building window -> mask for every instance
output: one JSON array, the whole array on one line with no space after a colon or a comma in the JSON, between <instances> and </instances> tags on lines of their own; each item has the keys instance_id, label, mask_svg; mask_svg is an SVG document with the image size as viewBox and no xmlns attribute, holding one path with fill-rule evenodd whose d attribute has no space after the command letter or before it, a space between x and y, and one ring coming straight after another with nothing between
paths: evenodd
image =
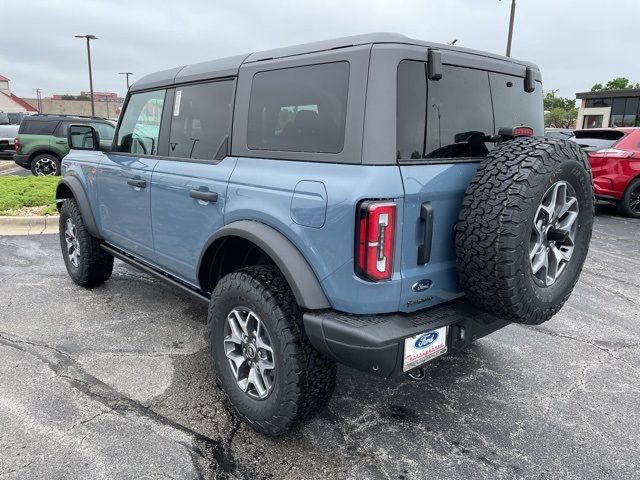
<instances>
[{"instance_id":1,"label":"building window","mask_svg":"<svg viewBox=\"0 0 640 480\"><path fill-rule=\"evenodd\" d=\"M607 107L611 106L611 98L596 98L592 99L586 99L585 104L585 108L596 108Z\"/></svg>"},{"instance_id":2,"label":"building window","mask_svg":"<svg viewBox=\"0 0 640 480\"><path fill-rule=\"evenodd\" d=\"M583 128L600 128L602 127L603 115L585 115L584 118L583 124Z\"/></svg>"}]
</instances>

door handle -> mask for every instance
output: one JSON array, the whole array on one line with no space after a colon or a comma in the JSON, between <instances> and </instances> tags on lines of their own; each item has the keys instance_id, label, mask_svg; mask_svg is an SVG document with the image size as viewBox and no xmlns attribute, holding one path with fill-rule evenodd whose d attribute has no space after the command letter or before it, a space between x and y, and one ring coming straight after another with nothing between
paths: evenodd
<instances>
[{"instance_id":1,"label":"door handle","mask_svg":"<svg viewBox=\"0 0 640 480\"><path fill-rule=\"evenodd\" d=\"M67 144L67 140L56 140L55 143L58 144Z\"/></svg>"},{"instance_id":2,"label":"door handle","mask_svg":"<svg viewBox=\"0 0 640 480\"><path fill-rule=\"evenodd\" d=\"M127 184L130 186L140 188L146 188L147 183L146 180L145 180L138 178L131 178L127 180Z\"/></svg>"},{"instance_id":3,"label":"door handle","mask_svg":"<svg viewBox=\"0 0 640 480\"><path fill-rule=\"evenodd\" d=\"M217 202L218 198L218 193L216 192L204 191L196 189L192 189L189 194L192 198L208 202Z\"/></svg>"},{"instance_id":4,"label":"door handle","mask_svg":"<svg viewBox=\"0 0 640 480\"><path fill-rule=\"evenodd\" d=\"M434 214L432 205L429 202L421 203L420 212L420 217L424 224L423 244L418 247L418 265L423 265L429 262L431 254L433 231L433 226Z\"/></svg>"}]
</instances>

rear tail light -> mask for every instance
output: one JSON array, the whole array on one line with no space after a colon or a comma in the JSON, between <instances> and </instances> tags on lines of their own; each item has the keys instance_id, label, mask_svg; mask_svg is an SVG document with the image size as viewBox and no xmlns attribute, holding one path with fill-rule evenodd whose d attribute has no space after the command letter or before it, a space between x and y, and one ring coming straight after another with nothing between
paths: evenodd
<instances>
[{"instance_id":1,"label":"rear tail light","mask_svg":"<svg viewBox=\"0 0 640 480\"><path fill-rule=\"evenodd\" d=\"M18 138L15 138L14 141L14 148L16 152L19 150L20 146L20 142Z\"/></svg>"},{"instance_id":2,"label":"rear tail light","mask_svg":"<svg viewBox=\"0 0 640 480\"><path fill-rule=\"evenodd\" d=\"M634 152L621 150L613 148L609 148L607 149L602 149L594 152L590 152L588 156L595 158L628 158L632 156Z\"/></svg>"},{"instance_id":3,"label":"rear tail light","mask_svg":"<svg viewBox=\"0 0 640 480\"><path fill-rule=\"evenodd\" d=\"M356 246L356 274L365 279L377 282L391 279L393 272L393 264L395 237L396 215L396 204L389 201L365 201L360 204L358 211L358 232Z\"/></svg>"}]
</instances>

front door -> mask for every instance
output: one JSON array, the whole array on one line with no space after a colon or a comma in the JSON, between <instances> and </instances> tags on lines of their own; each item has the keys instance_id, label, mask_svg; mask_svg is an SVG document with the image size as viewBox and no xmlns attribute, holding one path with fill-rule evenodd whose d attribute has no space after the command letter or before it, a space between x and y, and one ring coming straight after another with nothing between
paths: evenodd
<instances>
[{"instance_id":1,"label":"front door","mask_svg":"<svg viewBox=\"0 0 640 480\"><path fill-rule=\"evenodd\" d=\"M117 134L117 139L113 151L104 155L99 167L97 179L99 209L104 239L114 246L152 263L155 261L151 225L151 176L154 168L158 162L158 155L163 153L159 147L162 112L166 90L157 90L133 94L127 102Z\"/></svg>"},{"instance_id":2,"label":"front door","mask_svg":"<svg viewBox=\"0 0 640 480\"><path fill-rule=\"evenodd\" d=\"M197 262L206 242L212 234L223 225L223 215L228 181L236 163L236 158L227 157L233 105L234 80L222 80L176 87L173 96L168 147L168 157L159 160L153 172L151 190L151 215L156 259L162 269L185 281L197 286Z\"/></svg>"}]
</instances>

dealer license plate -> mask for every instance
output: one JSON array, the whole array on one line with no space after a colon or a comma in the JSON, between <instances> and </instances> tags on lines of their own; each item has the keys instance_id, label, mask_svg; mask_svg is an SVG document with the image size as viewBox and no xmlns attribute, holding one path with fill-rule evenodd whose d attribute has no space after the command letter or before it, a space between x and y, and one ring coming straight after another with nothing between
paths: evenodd
<instances>
[{"instance_id":1,"label":"dealer license plate","mask_svg":"<svg viewBox=\"0 0 640 480\"><path fill-rule=\"evenodd\" d=\"M404 373L437 357L441 356L447 352L447 338L448 326L419 334L405 339L404 351L403 368Z\"/></svg>"}]
</instances>

